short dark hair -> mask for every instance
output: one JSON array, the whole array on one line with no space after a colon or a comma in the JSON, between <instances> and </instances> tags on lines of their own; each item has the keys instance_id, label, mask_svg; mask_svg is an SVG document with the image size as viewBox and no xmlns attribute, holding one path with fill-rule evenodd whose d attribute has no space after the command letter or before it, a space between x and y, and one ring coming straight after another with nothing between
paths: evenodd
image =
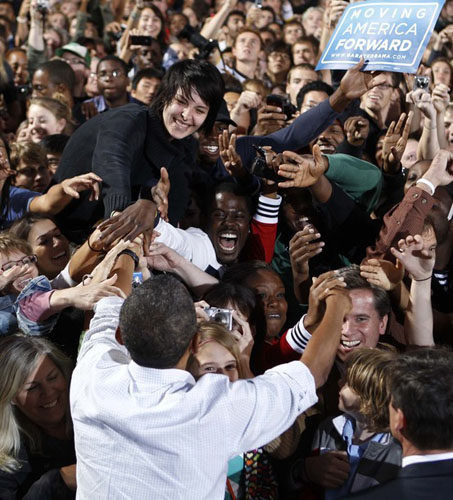
<instances>
[{"instance_id":1,"label":"short dark hair","mask_svg":"<svg viewBox=\"0 0 453 500\"><path fill-rule=\"evenodd\" d=\"M422 451L433 450L453 450L453 352L446 348L424 348L405 353L395 360L392 368L390 385L391 403L394 408L402 410L406 424L401 432L408 441Z\"/></svg>"},{"instance_id":2,"label":"short dark hair","mask_svg":"<svg viewBox=\"0 0 453 500\"><path fill-rule=\"evenodd\" d=\"M297 95L297 105L300 110L306 94L313 91L317 91L326 92L329 97L334 93L333 87L326 83L322 81L314 81L302 87L299 91Z\"/></svg>"},{"instance_id":3,"label":"short dark hair","mask_svg":"<svg viewBox=\"0 0 453 500\"><path fill-rule=\"evenodd\" d=\"M136 90L137 87L142 78L148 78L150 79L153 78L157 79L162 80L163 76L164 75L162 71L152 68L145 68L143 69L138 71L135 75L132 81L132 89Z\"/></svg>"},{"instance_id":4,"label":"short dark hair","mask_svg":"<svg viewBox=\"0 0 453 500\"><path fill-rule=\"evenodd\" d=\"M337 270L339 276L343 277L346 284L346 288L350 290L357 289L368 289L373 293L374 299L374 306L380 318L387 316L391 310L390 300L387 292L382 288L370 283L360 275L360 268L356 263L351 265Z\"/></svg>"},{"instance_id":5,"label":"short dark hair","mask_svg":"<svg viewBox=\"0 0 453 500\"><path fill-rule=\"evenodd\" d=\"M225 308L230 302L234 304L240 312L244 314L250 322L250 317L255 309L256 305L255 295L251 289L238 283L227 282L221 282L212 288L204 295L203 299L212 306L221 308Z\"/></svg>"},{"instance_id":6,"label":"short dark hair","mask_svg":"<svg viewBox=\"0 0 453 500\"><path fill-rule=\"evenodd\" d=\"M149 279L140 286L134 289L122 306L119 319L119 326L122 338L134 362L141 366L152 368L162 369L174 367L184 354L195 334L197 327L195 309L190 294L183 284L170 275L160 275Z\"/></svg>"},{"instance_id":7,"label":"short dark hair","mask_svg":"<svg viewBox=\"0 0 453 500\"><path fill-rule=\"evenodd\" d=\"M47 154L61 154L63 151L66 145L69 140L70 136L63 134L53 134L44 137L39 143L43 148Z\"/></svg>"},{"instance_id":8,"label":"short dark hair","mask_svg":"<svg viewBox=\"0 0 453 500\"><path fill-rule=\"evenodd\" d=\"M226 283L235 283L246 284L247 280L256 275L260 271L269 271L278 274L272 267L272 266L264 261L256 260L249 260L251 261L242 262L234 264L226 269L222 279Z\"/></svg>"},{"instance_id":9,"label":"short dark hair","mask_svg":"<svg viewBox=\"0 0 453 500\"><path fill-rule=\"evenodd\" d=\"M287 44L281 40L277 40L277 41L271 43L266 49L266 53L268 58L270 54L270 53L275 52L285 53L286 54L292 59L291 47Z\"/></svg>"},{"instance_id":10,"label":"short dark hair","mask_svg":"<svg viewBox=\"0 0 453 500\"><path fill-rule=\"evenodd\" d=\"M205 208L207 214L211 213L211 208L213 204L217 194L227 192L239 197L244 197L246 200L247 209L251 218L254 215L256 207L256 202L243 187L239 184L235 182L229 181L225 181L215 185L213 189L211 189L208 195L205 199Z\"/></svg>"},{"instance_id":11,"label":"short dark hair","mask_svg":"<svg viewBox=\"0 0 453 500\"><path fill-rule=\"evenodd\" d=\"M246 18L246 17L243 11L237 9L233 9L235 10L230 11L225 20L223 24L223 25L227 25L228 21L229 21L230 17L234 16L238 16L242 17L245 22Z\"/></svg>"},{"instance_id":12,"label":"short dark hair","mask_svg":"<svg viewBox=\"0 0 453 500\"><path fill-rule=\"evenodd\" d=\"M224 84L220 73L215 66L204 60L190 59L186 59L172 65L166 73L158 90L151 107L161 118L164 109L172 101L179 90L189 99L192 89L196 90L200 97L209 107L209 111L206 119L200 129L210 131L213 127L224 91Z\"/></svg>"},{"instance_id":13,"label":"short dark hair","mask_svg":"<svg viewBox=\"0 0 453 500\"><path fill-rule=\"evenodd\" d=\"M126 76L128 75L128 67L124 60L112 54L108 54L110 55L105 56L99 60L98 65L97 63L96 71L98 71L101 64L102 63L108 61L112 61L117 63L120 65Z\"/></svg>"},{"instance_id":14,"label":"short dark hair","mask_svg":"<svg viewBox=\"0 0 453 500\"><path fill-rule=\"evenodd\" d=\"M54 59L56 60L47 61L41 64L37 68L37 70L41 70L46 72L51 82L56 85L63 84L67 86L71 93L73 92L75 84L75 74L73 70L69 64L65 61L60 59Z\"/></svg>"}]
</instances>

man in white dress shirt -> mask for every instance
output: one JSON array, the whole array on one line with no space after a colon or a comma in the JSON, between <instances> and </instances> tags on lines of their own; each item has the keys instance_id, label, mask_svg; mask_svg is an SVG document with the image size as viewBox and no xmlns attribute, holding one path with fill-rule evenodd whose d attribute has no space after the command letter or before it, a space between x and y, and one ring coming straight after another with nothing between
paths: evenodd
<instances>
[{"instance_id":1,"label":"man in white dress shirt","mask_svg":"<svg viewBox=\"0 0 453 500\"><path fill-rule=\"evenodd\" d=\"M197 328L195 311L191 297L183 285L170 276L158 276L137 287L125 301L119 297L102 299L96 306L94 317L84 338L71 386L71 409L74 425L77 456L77 499L116 499L221 500L224 496L228 460L239 453L262 446L278 436L292 424L297 416L317 401L315 388L325 381L335 357L344 316L350 308L350 298L341 290L334 290L326 300L326 313L299 361L276 367L253 379L230 383L225 375L207 374L197 382L185 369ZM118 286L128 293L134 265L133 255L123 254L117 260Z\"/></svg>"}]
</instances>

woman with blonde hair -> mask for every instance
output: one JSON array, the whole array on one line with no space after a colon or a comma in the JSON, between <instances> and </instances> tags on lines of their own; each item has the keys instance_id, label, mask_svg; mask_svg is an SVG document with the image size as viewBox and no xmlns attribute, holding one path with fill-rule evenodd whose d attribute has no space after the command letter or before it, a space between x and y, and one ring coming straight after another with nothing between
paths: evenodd
<instances>
[{"instance_id":1,"label":"woman with blonde hair","mask_svg":"<svg viewBox=\"0 0 453 500\"><path fill-rule=\"evenodd\" d=\"M37 97L30 100L30 105L27 112L27 116L30 133L30 137L33 142L38 143L46 136L56 134L63 134L70 135L74 129L71 111L63 99L46 97Z\"/></svg>"},{"instance_id":2,"label":"woman with blonde hair","mask_svg":"<svg viewBox=\"0 0 453 500\"><path fill-rule=\"evenodd\" d=\"M42 338L18 335L13 335L0 339L0 497L5 500L26 498L73 498L75 486L75 453L71 420L69 410L69 385L72 369L70 360L50 342Z\"/></svg>"}]
</instances>

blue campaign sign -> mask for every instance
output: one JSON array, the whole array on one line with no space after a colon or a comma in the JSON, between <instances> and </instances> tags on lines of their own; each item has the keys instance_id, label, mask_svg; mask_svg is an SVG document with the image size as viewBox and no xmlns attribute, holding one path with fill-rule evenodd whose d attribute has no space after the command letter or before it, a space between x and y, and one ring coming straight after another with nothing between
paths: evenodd
<instances>
[{"instance_id":1,"label":"blue campaign sign","mask_svg":"<svg viewBox=\"0 0 453 500\"><path fill-rule=\"evenodd\" d=\"M369 0L363 2L351 4L345 10L317 65L316 70L325 69L348 69L357 63L362 55L366 62L364 69L369 71L376 70L410 73L416 72L437 20L439 16L445 0L414 0L410 1L392 0Z\"/></svg>"}]
</instances>

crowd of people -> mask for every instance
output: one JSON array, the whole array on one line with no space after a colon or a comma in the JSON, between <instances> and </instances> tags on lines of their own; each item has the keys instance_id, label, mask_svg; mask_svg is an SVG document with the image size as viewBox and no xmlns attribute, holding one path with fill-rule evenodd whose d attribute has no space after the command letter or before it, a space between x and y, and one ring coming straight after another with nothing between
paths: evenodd
<instances>
[{"instance_id":1,"label":"crowd of people","mask_svg":"<svg viewBox=\"0 0 453 500\"><path fill-rule=\"evenodd\" d=\"M364 71L364 58L347 71L314 69L346 7L355 0L0 0L0 500L133 499L277 500L357 498L448 499L453 488L453 108L453 0L446 0L416 74Z\"/></svg>"}]
</instances>

